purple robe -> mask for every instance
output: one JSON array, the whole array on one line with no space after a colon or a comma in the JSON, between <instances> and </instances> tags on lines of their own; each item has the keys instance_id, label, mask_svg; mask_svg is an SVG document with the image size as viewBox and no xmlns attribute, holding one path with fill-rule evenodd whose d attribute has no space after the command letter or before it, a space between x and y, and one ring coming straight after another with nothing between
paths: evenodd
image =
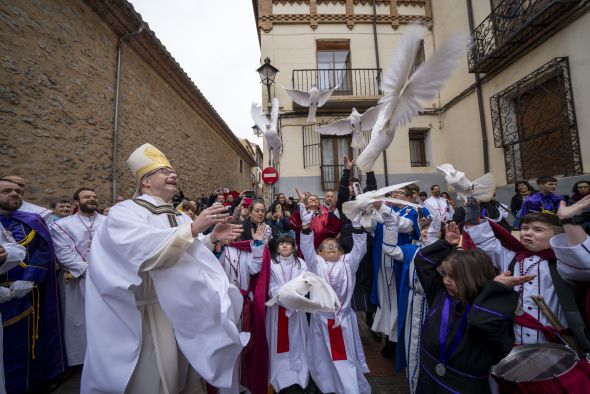
<instances>
[{"instance_id":1,"label":"purple robe","mask_svg":"<svg viewBox=\"0 0 590 394\"><path fill-rule=\"evenodd\" d=\"M38 214L16 211L9 217L3 217L2 221L6 229L14 235L17 241L21 241L24 234L29 234L32 229L37 234L27 246L26 268L18 266L0 276L1 283L13 282L19 280L32 281L37 284L30 293L19 299L14 299L0 305L4 329L4 361L7 392L22 392L35 390L64 371L67 366L63 343L63 335L57 284L56 261L54 249L50 234L44 221ZM12 223L7 229L6 223Z\"/></svg>"}]
</instances>

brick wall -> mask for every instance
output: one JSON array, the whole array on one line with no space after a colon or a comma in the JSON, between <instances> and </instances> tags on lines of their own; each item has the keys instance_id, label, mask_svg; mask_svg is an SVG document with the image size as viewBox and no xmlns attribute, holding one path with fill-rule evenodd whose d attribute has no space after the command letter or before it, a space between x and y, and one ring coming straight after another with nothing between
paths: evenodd
<instances>
[{"instance_id":1,"label":"brick wall","mask_svg":"<svg viewBox=\"0 0 590 394\"><path fill-rule=\"evenodd\" d=\"M83 185L96 188L100 197L105 203L111 199L112 141L115 101L115 81L118 37L88 5L80 0L28 0L20 2L0 0L0 149L0 175L18 174L28 182L27 200L46 205L51 201L63 197L71 197L74 190ZM162 150L179 172L185 195L194 197L222 185L238 190L250 187L250 169L245 158L232 146L181 96L129 46L124 45L121 75L118 162L118 192L128 198L136 185L125 164L127 157L139 145L148 142ZM240 157L245 161L243 174L238 173Z\"/></svg>"}]
</instances>

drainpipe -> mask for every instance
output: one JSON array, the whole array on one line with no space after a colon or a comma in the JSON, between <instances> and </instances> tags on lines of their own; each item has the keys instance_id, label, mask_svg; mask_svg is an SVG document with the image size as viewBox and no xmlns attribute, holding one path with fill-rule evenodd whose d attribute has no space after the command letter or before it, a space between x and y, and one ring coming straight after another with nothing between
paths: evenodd
<instances>
[{"instance_id":1,"label":"drainpipe","mask_svg":"<svg viewBox=\"0 0 590 394\"><path fill-rule=\"evenodd\" d=\"M117 163L117 152L119 128L118 119L119 115L120 91L120 78L121 70L122 48L124 41L143 32L143 26L140 26L135 32L129 33L119 37L117 48L117 62L116 75L115 98L114 128L112 138L113 141L112 146L112 202L115 203L118 194L117 189L117 180L118 176Z\"/></svg>"},{"instance_id":2,"label":"drainpipe","mask_svg":"<svg viewBox=\"0 0 590 394\"><path fill-rule=\"evenodd\" d=\"M372 4L373 12L373 24L372 22L373 27L374 47L375 52L376 66L378 70L380 69L379 52L377 33L377 23L376 2L377 1L373 0ZM389 186L389 182L387 160L387 154L385 149L383 152L383 160L384 172L385 186ZM381 74L378 74L378 83L380 86L381 80Z\"/></svg>"},{"instance_id":3,"label":"drainpipe","mask_svg":"<svg viewBox=\"0 0 590 394\"><path fill-rule=\"evenodd\" d=\"M484 169L484 173L489 173L489 155L488 146L487 129L484 112L483 94L482 91L480 75L479 73L475 73L475 83L478 105L481 132L482 136ZM469 28L472 33L475 29L474 24L473 9L471 0L467 0L467 7Z\"/></svg>"}]
</instances>

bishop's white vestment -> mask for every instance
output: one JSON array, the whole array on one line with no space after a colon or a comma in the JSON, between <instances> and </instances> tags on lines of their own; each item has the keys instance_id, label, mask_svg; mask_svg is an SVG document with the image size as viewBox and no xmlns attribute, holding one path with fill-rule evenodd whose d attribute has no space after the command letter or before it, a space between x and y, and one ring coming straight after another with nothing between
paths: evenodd
<instances>
[{"instance_id":1,"label":"bishop's white vestment","mask_svg":"<svg viewBox=\"0 0 590 394\"><path fill-rule=\"evenodd\" d=\"M218 261L211 251L212 246L207 237L201 240L192 236L190 218L174 210L160 199L147 195L143 195L135 199L122 202L114 206L93 240L86 285L87 350L81 385L81 393L198 393L204 391L198 375L215 387L230 388L234 372L231 368L250 336L246 333L239 333L237 325L242 305L242 297L238 289L230 284Z\"/></svg>"},{"instance_id":2,"label":"bishop's white vestment","mask_svg":"<svg viewBox=\"0 0 590 394\"><path fill-rule=\"evenodd\" d=\"M61 269L59 280L62 297L62 310L64 317L64 333L68 365L73 366L83 364L86 350L85 303L85 279L92 240L97 230L107 217L96 213L89 217L77 213L51 223L50 228L56 253Z\"/></svg>"},{"instance_id":3,"label":"bishop's white vestment","mask_svg":"<svg viewBox=\"0 0 590 394\"><path fill-rule=\"evenodd\" d=\"M358 344L357 337L358 330L356 317L351 307L351 300L355 286L356 272L362 259L366 252L366 233L362 234L353 233L354 244L350 253L343 256L337 261L333 262L326 261L315 252L313 241L313 233L309 234L301 233L301 249L309 270L326 280L337 294L341 307L336 313L311 313L308 341L308 359L311 376L322 393L352 394L371 393L371 388L363 373L368 371L362 350Z\"/></svg>"}]
</instances>

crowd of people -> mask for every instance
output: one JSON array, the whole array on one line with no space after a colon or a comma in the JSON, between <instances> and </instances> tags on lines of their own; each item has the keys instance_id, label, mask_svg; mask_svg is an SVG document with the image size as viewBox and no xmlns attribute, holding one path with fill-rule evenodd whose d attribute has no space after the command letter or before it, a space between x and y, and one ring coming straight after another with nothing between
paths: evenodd
<instances>
[{"instance_id":1,"label":"crowd of people","mask_svg":"<svg viewBox=\"0 0 590 394\"><path fill-rule=\"evenodd\" d=\"M369 372L358 328L365 323L383 344L382 356L395 359L397 371L405 370L411 392L491 392L499 388L490 378L490 369L508 355L514 346L563 341L582 355L590 355L588 328L590 321L590 182L577 181L569 198L556 194L557 179L545 175L537 180L538 192L526 181L517 182L511 204L470 199L459 204L437 184L430 187L430 196L416 184L390 188L385 199L366 206L372 220L361 223L361 217L347 217L342 206L362 193L379 189L373 172L365 174L364 183L353 175L353 162L346 158L338 189L320 196L296 189L289 197L280 192L269 205L249 189L238 193L222 188L193 200L183 195L176 172L161 151L147 143L132 153L127 163L137 182L137 191L130 200L119 196L115 205L99 208L102 197L89 185L77 189L71 199L58 199L48 209L26 202L26 181L12 174L0 178L1 272L0 303L3 330L0 392L19 393L52 389L73 368L82 368L82 393L129 393L268 392L269 385L276 393L371 393L365 374ZM338 310L309 313L288 309L282 302L265 306L285 285L306 272L314 273L329 285L338 298ZM576 387L588 387L590 366L583 357ZM513 238L512 230L520 231L520 239ZM533 300L542 295L543 306Z\"/></svg>"}]
</instances>

